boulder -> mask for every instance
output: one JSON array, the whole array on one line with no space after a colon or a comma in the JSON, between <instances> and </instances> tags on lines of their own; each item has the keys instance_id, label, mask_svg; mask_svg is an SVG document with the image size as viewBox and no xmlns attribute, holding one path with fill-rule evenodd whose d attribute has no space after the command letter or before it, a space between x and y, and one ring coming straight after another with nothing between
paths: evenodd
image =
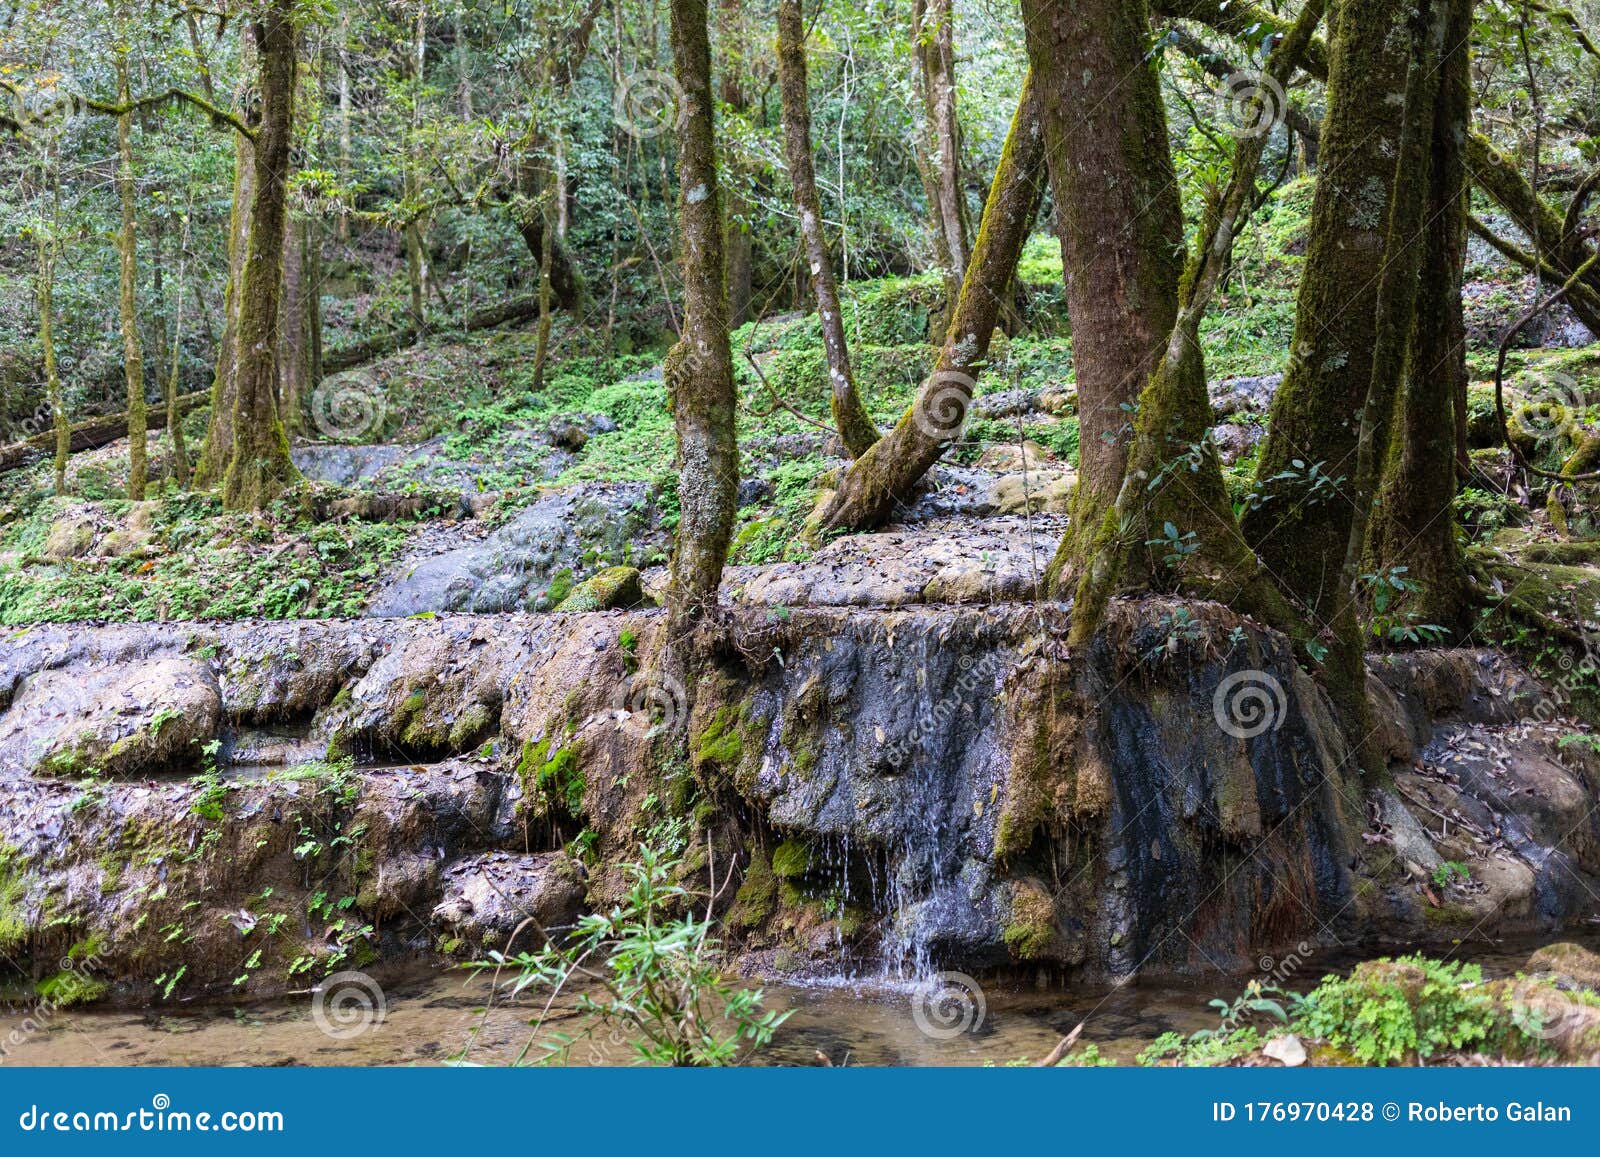
<instances>
[{"instance_id":1,"label":"boulder","mask_svg":"<svg viewBox=\"0 0 1600 1157\"><path fill-rule=\"evenodd\" d=\"M638 606L644 599L639 569L629 566L617 566L608 568L578 584L564 600L553 609L558 612L585 612Z\"/></svg>"},{"instance_id":2,"label":"boulder","mask_svg":"<svg viewBox=\"0 0 1600 1157\"><path fill-rule=\"evenodd\" d=\"M581 864L562 853L519 854L506 852L493 852L464 858L444 869L442 901L433 909L432 917L469 944L510 952L540 947L546 934L571 925L582 909L586 892L586 874ZM527 922L527 926L514 943L511 937Z\"/></svg>"},{"instance_id":3,"label":"boulder","mask_svg":"<svg viewBox=\"0 0 1600 1157\"><path fill-rule=\"evenodd\" d=\"M221 707L217 683L209 667L192 660L170 657L96 671L50 669L27 677L0 729L0 764L34 774L134 776L172 770L194 772L200 770L204 745L217 736Z\"/></svg>"},{"instance_id":4,"label":"boulder","mask_svg":"<svg viewBox=\"0 0 1600 1157\"><path fill-rule=\"evenodd\" d=\"M1600 955L1575 943L1559 942L1542 948L1531 955L1524 969L1531 974L1547 973L1576 987L1600 991Z\"/></svg>"}]
</instances>

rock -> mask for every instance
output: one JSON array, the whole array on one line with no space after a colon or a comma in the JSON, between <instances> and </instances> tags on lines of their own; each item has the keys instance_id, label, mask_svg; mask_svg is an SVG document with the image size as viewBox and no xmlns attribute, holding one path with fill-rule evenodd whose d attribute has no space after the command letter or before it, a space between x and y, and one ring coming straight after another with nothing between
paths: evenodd
<instances>
[{"instance_id":1,"label":"rock","mask_svg":"<svg viewBox=\"0 0 1600 1157\"><path fill-rule=\"evenodd\" d=\"M558 612L586 612L638 606L643 600L640 571L633 567L619 566L609 568L581 583L554 609Z\"/></svg>"},{"instance_id":2,"label":"rock","mask_svg":"<svg viewBox=\"0 0 1600 1157\"><path fill-rule=\"evenodd\" d=\"M1048 449L1034 441L1024 440L1021 444L999 443L991 445L983 451L976 464L977 468L1006 473L1021 471L1035 471L1054 461L1054 457Z\"/></svg>"},{"instance_id":3,"label":"rock","mask_svg":"<svg viewBox=\"0 0 1600 1157\"><path fill-rule=\"evenodd\" d=\"M1217 422L1225 422L1237 415L1265 415L1270 409L1272 401L1283 377L1280 373L1220 380L1211 384L1210 392L1213 414Z\"/></svg>"},{"instance_id":4,"label":"rock","mask_svg":"<svg viewBox=\"0 0 1600 1157\"><path fill-rule=\"evenodd\" d=\"M582 422L569 417L563 416L551 420L547 427L547 434L554 445L573 452L581 451L587 443L590 437L589 431Z\"/></svg>"},{"instance_id":5,"label":"rock","mask_svg":"<svg viewBox=\"0 0 1600 1157\"><path fill-rule=\"evenodd\" d=\"M443 900L432 910L432 917L472 944L505 952L541 947L545 935L569 926L581 911L586 891L583 865L561 853L518 854L495 852L453 862L443 873ZM522 933L514 943L510 939L521 927Z\"/></svg>"},{"instance_id":6,"label":"rock","mask_svg":"<svg viewBox=\"0 0 1600 1157\"><path fill-rule=\"evenodd\" d=\"M155 504L151 502L139 502L130 507L121 525L106 534L94 548L93 554L98 557L121 557L137 553L149 545L154 536L152 521Z\"/></svg>"},{"instance_id":7,"label":"rock","mask_svg":"<svg viewBox=\"0 0 1600 1157\"><path fill-rule=\"evenodd\" d=\"M1560 942L1543 947L1531 955L1524 969L1531 974L1548 973L1573 986L1600 991L1600 955L1572 942Z\"/></svg>"},{"instance_id":8,"label":"rock","mask_svg":"<svg viewBox=\"0 0 1600 1157\"><path fill-rule=\"evenodd\" d=\"M403 560L369 603L367 615L384 619L434 611L501 612L519 610L547 610L568 593L560 584L581 578L599 558L620 565L640 565L667 551L671 538L661 529L649 489L642 483L584 483L574 487L547 492L495 530L459 527L453 545L441 550L437 541L424 544L420 552Z\"/></svg>"},{"instance_id":9,"label":"rock","mask_svg":"<svg viewBox=\"0 0 1600 1157\"><path fill-rule=\"evenodd\" d=\"M1231 466L1250 453L1265 435L1265 429L1258 424L1250 422L1224 422L1213 427L1212 432L1223 465Z\"/></svg>"},{"instance_id":10,"label":"rock","mask_svg":"<svg viewBox=\"0 0 1600 1157\"><path fill-rule=\"evenodd\" d=\"M1291 1033L1270 1038L1262 1048L1262 1053L1267 1057L1278 1061L1285 1067L1298 1067L1305 1064L1307 1057L1306 1051L1298 1036Z\"/></svg>"},{"instance_id":11,"label":"rock","mask_svg":"<svg viewBox=\"0 0 1600 1157\"><path fill-rule=\"evenodd\" d=\"M1009 515L1028 513L1066 514L1069 510L1072 493L1077 481L1077 473L1070 471L1062 470L1049 472L1037 471L1008 474L995 480L986 495L986 500L996 514Z\"/></svg>"},{"instance_id":12,"label":"rock","mask_svg":"<svg viewBox=\"0 0 1600 1157\"><path fill-rule=\"evenodd\" d=\"M73 776L89 774L123 777L173 770L196 772L201 766L203 745L217 736L221 698L210 668L187 659L161 658L125 667L113 667L97 672L54 670L29 676L0 727L0 764L35 774Z\"/></svg>"},{"instance_id":13,"label":"rock","mask_svg":"<svg viewBox=\"0 0 1600 1157\"><path fill-rule=\"evenodd\" d=\"M57 561L79 558L87 554L95 539L97 532L97 525L91 514L75 512L64 515L53 522L40 552L41 558Z\"/></svg>"}]
</instances>

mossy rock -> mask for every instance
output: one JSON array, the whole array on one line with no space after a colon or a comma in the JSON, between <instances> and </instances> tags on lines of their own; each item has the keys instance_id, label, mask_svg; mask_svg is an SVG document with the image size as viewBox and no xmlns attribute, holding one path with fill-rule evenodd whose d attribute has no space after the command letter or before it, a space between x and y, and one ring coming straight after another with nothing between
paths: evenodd
<instances>
[{"instance_id":1,"label":"mossy rock","mask_svg":"<svg viewBox=\"0 0 1600 1157\"><path fill-rule=\"evenodd\" d=\"M1600 955L1577 944L1569 942L1561 942L1540 948L1527 960L1526 971L1531 974L1549 973L1581 987L1600 991Z\"/></svg>"},{"instance_id":2,"label":"mossy rock","mask_svg":"<svg viewBox=\"0 0 1600 1157\"><path fill-rule=\"evenodd\" d=\"M577 585L553 610L560 613L588 612L637 606L644 601L640 572L636 568L628 566L615 566L606 569Z\"/></svg>"},{"instance_id":3,"label":"mossy rock","mask_svg":"<svg viewBox=\"0 0 1600 1157\"><path fill-rule=\"evenodd\" d=\"M758 847L751 850L749 866L726 919L729 926L747 930L759 927L766 922L775 909L777 897L777 879L765 852Z\"/></svg>"},{"instance_id":4,"label":"mossy rock","mask_svg":"<svg viewBox=\"0 0 1600 1157\"><path fill-rule=\"evenodd\" d=\"M1042 884L1031 880L1017 882L1013 893L1010 917L1002 933L1002 939L1013 956L1019 960L1034 960L1045 956L1056 939L1055 908L1053 900Z\"/></svg>"},{"instance_id":5,"label":"mossy rock","mask_svg":"<svg viewBox=\"0 0 1600 1157\"><path fill-rule=\"evenodd\" d=\"M811 857L810 849L802 842L795 840L787 840L778 846L773 852L771 864L772 872L778 879L787 880L802 877L810 867Z\"/></svg>"}]
</instances>

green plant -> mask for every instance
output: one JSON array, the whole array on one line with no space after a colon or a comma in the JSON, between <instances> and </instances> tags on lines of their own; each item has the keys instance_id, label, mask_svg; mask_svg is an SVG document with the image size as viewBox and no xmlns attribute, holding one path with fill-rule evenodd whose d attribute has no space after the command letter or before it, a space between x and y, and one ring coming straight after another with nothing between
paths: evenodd
<instances>
[{"instance_id":1,"label":"green plant","mask_svg":"<svg viewBox=\"0 0 1600 1157\"><path fill-rule=\"evenodd\" d=\"M1435 869L1432 877L1436 885L1441 888L1447 887L1452 881L1458 879L1466 883L1472 877L1469 869L1465 864L1458 861L1443 861Z\"/></svg>"},{"instance_id":2,"label":"green plant","mask_svg":"<svg viewBox=\"0 0 1600 1157\"><path fill-rule=\"evenodd\" d=\"M713 921L695 917L691 894L672 881L681 873L683 862L642 844L639 861L624 868L631 885L621 902L608 912L582 916L570 940L509 957L492 951L489 960L471 965L476 970L517 968L517 977L499 986L512 999L529 990L549 993L518 1061L538 1047L546 1061L566 1060L574 1046L605 1028L624 1032L639 1060L646 1063L679 1066L720 1066L736 1062L745 1050L764 1047L789 1014L762 1009L762 991L736 987L725 974L720 944L712 935ZM577 1027L544 1034L545 1018L557 994L577 987Z\"/></svg>"}]
</instances>

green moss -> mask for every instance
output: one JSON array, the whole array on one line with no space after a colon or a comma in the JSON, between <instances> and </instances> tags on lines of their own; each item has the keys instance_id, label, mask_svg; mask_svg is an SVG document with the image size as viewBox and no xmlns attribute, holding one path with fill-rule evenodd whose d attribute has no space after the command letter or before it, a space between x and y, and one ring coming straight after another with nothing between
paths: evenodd
<instances>
[{"instance_id":1,"label":"green moss","mask_svg":"<svg viewBox=\"0 0 1600 1157\"><path fill-rule=\"evenodd\" d=\"M636 606L644 600L640 572L632 566L614 566L601 571L573 588L554 608L556 612L587 612Z\"/></svg>"},{"instance_id":2,"label":"green moss","mask_svg":"<svg viewBox=\"0 0 1600 1157\"><path fill-rule=\"evenodd\" d=\"M728 924L733 927L747 930L759 927L770 917L775 908L777 897L777 879L765 853L759 846L751 849L749 866L727 917Z\"/></svg>"},{"instance_id":3,"label":"green moss","mask_svg":"<svg viewBox=\"0 0 1600 1157\"><path fill-rule=\"evenodd\" d=\"M574 817L583 816L583 797L586 787L585 775L578 763L576 750L570 746L551 752L551 740L548 736L538 742L526 742L516 771L522 782L525 797L531 798L537 794L545 799L560 803Z\"/></svg>"},{"instance_id":4,"label":"green moss","mask_svg":"<svg viewBox=\"0 0 1600 1157\"><path fill-rule=\"evenodd\" d=\"M804 843L794 840L786 840L775 849L772 856L772 871L775 876L783 880L795 879L804 875L810 866L811 856L810 850Z\"/></svg>"},{"instance_id":5,"label":"green moss","mask_svg":"<svg viewBox=\"0 0 1600 1157\"><path fill-rule=\"evenodd\" d=\"M0 953L13 953L24 946L31 930L23 906L27 891L23 860L18 849L12 845L0 843Z\"/></svg>"},{"instance_id":6,"label":"green moss","mask_svg":"<svg viewBox=\"0 0 1600 1157\"><path fill-rule=\"evenodd\" d=\"M1049 895L1041 888L1027 884L1019 884L1014 892L1009 920L1002 933L1003 940L1014 957L1020 960L1040 959L1048 950L1056 937L1054 904Z\"/></svg>"},{"instance_id":7,"label":"green moss","mask_svg":"<svg viewBox=\"0 0 1600 1157\"><path fill-rule=\"evenodd\" d=\"M93 1003L102 999L109 993L110 987L108 982L74 970L64 970L35 983L35 989L40 999L59 1009Z\"/></svg>"},{"instance_id":8,"label":"green moss","mask_svg":"<svg viewBox=\"0 0 1600 1157\"><path fill-rule=\"evenodd\" d=\"M697 765L713 764L730 770L736 768L743 760L745 748L742 727L746 721L745 709L725 704L718 707L697 737L694 749L694 758Z\"/></svg>"},{"instance_id":9,"label":"green moss","mask_svg":"<svg viewBox=\"0 0 1600 1157\"><path fill-rule=\"evenodd\" d=\"M449 735L449 746L452 751L464 750L489 729L493 720L490 709L482 703L474 703L463 712L451 727Z\"/></svg>"}]
</instances>

